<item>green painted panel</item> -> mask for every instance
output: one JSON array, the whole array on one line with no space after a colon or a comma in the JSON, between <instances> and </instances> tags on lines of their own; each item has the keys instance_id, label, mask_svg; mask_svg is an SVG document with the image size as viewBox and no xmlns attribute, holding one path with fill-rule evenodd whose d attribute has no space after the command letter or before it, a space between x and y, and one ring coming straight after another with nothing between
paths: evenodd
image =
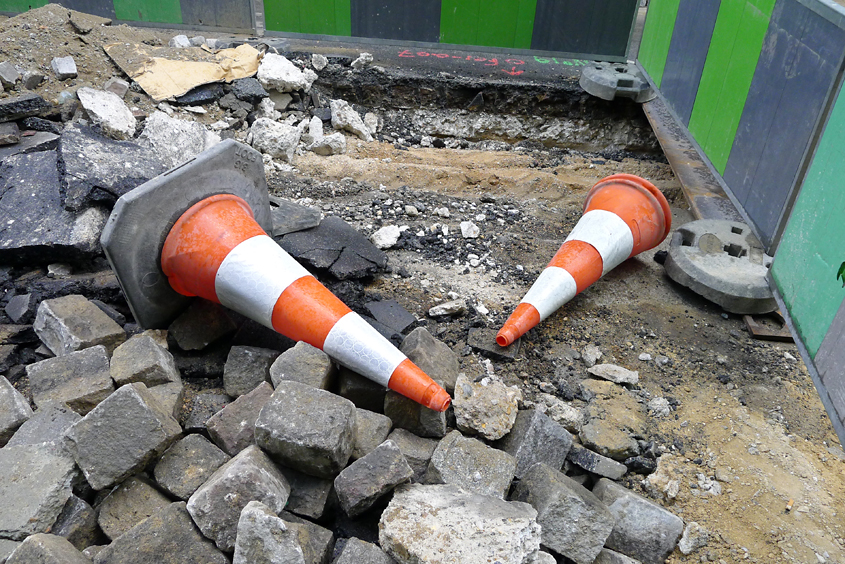
<instances>
[{"instance_id":1,"label":"green painted panel","mask_svg":"<svg viewBox=\"0 0 845 564\"><path fill-rule=\"evenodd\" d=\"M536 9L536 0L443 0L441 8L440 42L459 44L530 49Z\"/></svg>"},{"instance_id":2,"label":"green painted panel","mask_svg":"<svg viewBox=\"0 0 845 564\"><path fill-rule=\"evenodd\" d=\"M811 356L815 356L845 296L842 280L837 280L837 274L845 258L845 222L842 217L845 206L845 192L842 188L842 179L845 175L845 161L842 157L842 148L845 144L845 96L840 94L832 112L791 215L772 267L772 275L800 336Z\"/></svg>"},{"instance_id":3,"label":"green painted panel","mask_svg":"<svg viewBox=\"0 0 845 564\"><path fill-rule=\"evenodd\" d=\"M265 0L265 25L268 30L286 32L323 35L351 36L351 11L350 0Z\"/></svg>"},{"instance_id":4,"label":"green painted panel","mask_svg":"<svg viewBox=\"0 0 845 564\"><path fill-rule=\"evenodd\" d=\"M724 172L757 64L771 15L775 4L775 0L722 0L720 9L690 120L689 129L720 174Z\"/></svg>"},{"instance_id":5,"label":"green painted panel","mask_svg":"<svg viewBox=\"0 0 845 564\"><path fill-rule=\"evenodd\" d=\"M640 62L659 88L664 70L677 16L680 0L650 0L638 57Z\"/></svg>"},{"instance_id":6,"label":"green painted panel","mask_svg":"<svg viewBox=\"0 0 845 564\"><path fill-rule=\"evenodd\" d=\"M0 11L9 12L21 13L32 9L39 8L47 4L49 0L0 0Z\"/></svg>"},{"instance_id":7,"label":"green painted panel","mask_svg":"<svg viewBox=\"0 0 845 564\"><path fill-rule=\"evenodd\" d=\"M121 20L151 22L180 24L183 23L180 4L179 0L164 0L160 1L140 0L113 0L116 18Z\"/></svg>"}]
</instances>

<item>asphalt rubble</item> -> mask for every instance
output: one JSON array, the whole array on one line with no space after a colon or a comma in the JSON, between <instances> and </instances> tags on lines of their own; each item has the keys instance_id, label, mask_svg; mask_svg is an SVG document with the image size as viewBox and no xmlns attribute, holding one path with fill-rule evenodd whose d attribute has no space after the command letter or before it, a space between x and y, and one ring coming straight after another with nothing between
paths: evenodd
<instances>
[{"instance_id":1,"label":"asphalt rubble","mask_svg":"<svg viewBox=\"0 0 845 564\"><path fill-rule=\"evenodd\" d=\"M98 243L111 207L120 196L226 138L235 138L263 152L267 174L284 171L302 150L328 156L344 151L347 144L376 137L402 143L412 130L386 132L383 116L311 88L321 76L372 72L368 58L332 61L320 55L287 57L267 51L255 78L204 86L147 114L130 108L124 98L138 86L119 76L109 77L101 89L84 87L54 103L30 91L44 82L73 79L74 61L56 58L49 73L0 61L3 88L14 95L0 99L0 205L6 217L0 242L0 334L0 500L0 564L111 562L467 563L659 563L677 549L686 555L706 545L708 531L675 515L660 504L679 484L655 471L664 451L635 429L619 425L594 401L577 408L550 389L543 402L529 401L489 371L465 370L461 357L394 300L362 301L358 284L392 268L385 251L394 247L430 253L449 251L444 229L412 231L389 225L367 238L350 224L364 209L333 216L286 199L274 198L273 237L447 390L455 400L446 413L430 411L337 365L319 349L284 338L254 322L208 302L195 302L165 330L145 330L136 324ZM641 416L662 416L671 408L665 398L647 403L636 387L636 372L598 362L601 352L591 346L570 355L588 373L572 396L622 398ZM514 222L519 210L494 201L481 204L460 227L460 239L471 244L482 221ZM473 355L503 362L514 357L518 343L504 350L495 345L488 327L471 321L467 343ZM401 206L380 195L368 211L413 217L435 205L408 194ZM430 310L429 317L483 314L483 308L457 297ZM653 476L651 500L625 487L623 478ZM481 242L458 257L469 269L484 264ZM214 107L225 115L208 127L187 118ZM170 46L217 46L215 39L175 37ZM437 138L418 134L415 143L437 145ZM432 209L446 219L450 207Z\"/></svg>"}]
</instances>

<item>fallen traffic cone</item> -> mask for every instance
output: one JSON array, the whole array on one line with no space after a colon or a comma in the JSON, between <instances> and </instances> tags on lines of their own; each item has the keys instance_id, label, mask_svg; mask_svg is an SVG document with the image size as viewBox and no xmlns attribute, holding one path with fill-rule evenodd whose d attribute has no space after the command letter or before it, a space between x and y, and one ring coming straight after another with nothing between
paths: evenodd
<instances>
[{"instance_id":1,"label":"fallen traffic cone","mask_svg":"<svg viewBox=\"0 0 845 564\"><path fill-rule=\"evenodd\" d=\"M600 181L588 193L584 208L584 214L558 251L497 334L496 341L501 346L508 346L606 273L627 259L656 246L664 240L671 228L671 214L668 203L660 191L648 181L631 174L615 174Z\"/></svg>"},{"instance_id":2,"label":"fallen traffic cone","mask_svg":"<svg viewBox=\"0 0 845 564\"><path fill-rule=\"evenodd\" d=\"M240 197L230 194L221 194L206 198L190 207L175 223L165 239L161 254L161 267L173 289L185 296L198 296L221 304L298 341L303 341L321 349L341 364L370 379L437 411L445 411L451 403L449 394L357 314L353 312L266 234L254 219L250 206Z\"/></svg>"}]
</instances>

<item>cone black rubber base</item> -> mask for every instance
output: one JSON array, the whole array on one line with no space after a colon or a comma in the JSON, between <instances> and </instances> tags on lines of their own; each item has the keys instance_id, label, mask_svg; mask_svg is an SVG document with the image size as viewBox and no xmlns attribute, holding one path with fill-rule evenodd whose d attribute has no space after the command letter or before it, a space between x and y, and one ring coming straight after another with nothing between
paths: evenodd
<instances>
[{"instance_id":1,"label":"cone black rubber base","mask_svg":"<svg viewBox=\"0 0 845 564\"><path fill-rule=\"evenodd\" d=\"M268 233L273 229L262 155L252 148L232 140L225 140L185 163L149 181L121 197L117 202L101 236L101 244L122 288L136 321L144 328L165 328L185 309L192 299L176 293L170 286L160 266L160 257L164 241L174 223L191 206L208 197L219 194L232 194L243 198L251 207L257 222Z\"/></svg>"}]
</instances>

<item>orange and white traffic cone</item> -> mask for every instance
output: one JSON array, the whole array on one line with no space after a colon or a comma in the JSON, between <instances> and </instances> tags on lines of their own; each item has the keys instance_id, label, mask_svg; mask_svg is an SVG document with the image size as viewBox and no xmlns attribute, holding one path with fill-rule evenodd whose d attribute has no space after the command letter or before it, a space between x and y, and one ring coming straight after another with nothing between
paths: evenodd
<instances>
[{"instance_id":1,"label":"orange and white traffic cone","mask_svg":"<svg viewBox=\"0 0 845 564\"><path fill-rule=\"evenodd\" d=\"M637 176L628 174L616 174L599 181L588 194L584 206L584 214L560 248L497 334L496 341L501 346L508 346L602 276L625 260L660 244L671 230L671 212L666 198L653 184Z\"/></svg>"},{"instance_id":2,"label":"orange and white traffic cone","mask_svg":"<svg viewBox=\"0 0 845 564\"><path fill-rule=\"evenodd\" d=\"M323 350L340 363L366 377L437 411L446 411L451 401L448 393L358 315L354 313L266 234L254 219L250 206L240 197L228 193L208 197L189 208L175 223L166 237L161 255L161 266L172 288L182 295L197 296L219 303L298 341L304 341Z\"/></svg>"}]
</instances>

